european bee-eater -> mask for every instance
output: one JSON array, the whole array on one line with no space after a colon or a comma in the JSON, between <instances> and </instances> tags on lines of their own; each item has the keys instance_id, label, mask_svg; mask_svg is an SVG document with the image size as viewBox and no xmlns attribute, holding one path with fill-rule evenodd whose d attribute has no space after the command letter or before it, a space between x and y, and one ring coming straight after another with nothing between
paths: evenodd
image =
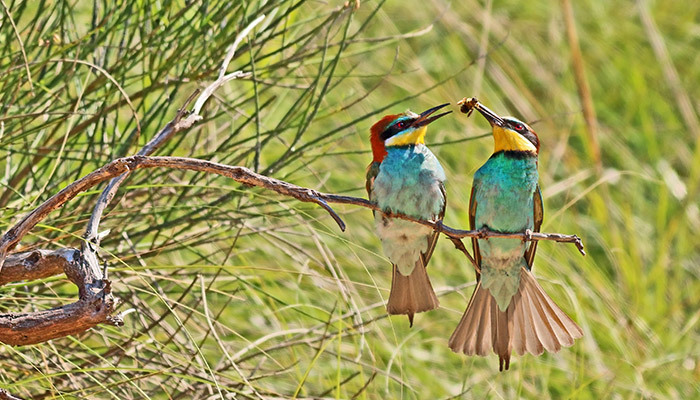
<instances>
[{"instance_id":1,"label":"european bee-eater","mask_svg":"<svg viewBox=\"0 0 700 400\"><path fill-rule=\"evenodd\" d=\"M480 270L477 274L477 285L462 319L449 340L449 346L453 351L473 355L487 356L491 349L499 356L499 370L508 369L512 350L521 355L527 352L538 356L545 350L556 353L563 346L570 346L583 335L581 328L564 313L543 290L531 272L538 241L529 242L508 238L488 238L484 239L472 239L474 257ZM537 134L525 123L510 117L500 117L474 99L460 101L463 113L473 105L491 124L495 144L493 155L474 175L469 210L471 229L487 228L492 231L513 232L539 231L543 218L543 205L538 180L538 156L540 145Z\"/></svg>"},{"instance_id":2,"label":"european bee-eater","mask_svg":"<svg viewBox=\"0 0 700 400\"><path fill-rule=\"evenodd\" d=\"M424 143L428 124L449 113L433 114L450 103L431 108L420 114L409 112L386 116L372 126L370 137L374 161L367 168L366 185L369 199L376 202L383 212L374 213L377 233L382 242L384 253L392 263L393 271L392 282L387 307L388 314L407 314L412 327L414 313L435 309L440 305L426 271L426 267L431 256L439 235L431 229L413 222L387 216L394 212L426 220L441 220L444 215L446 200L444 187L445 173L437 159Z\"/></svg>"}]
</instances>

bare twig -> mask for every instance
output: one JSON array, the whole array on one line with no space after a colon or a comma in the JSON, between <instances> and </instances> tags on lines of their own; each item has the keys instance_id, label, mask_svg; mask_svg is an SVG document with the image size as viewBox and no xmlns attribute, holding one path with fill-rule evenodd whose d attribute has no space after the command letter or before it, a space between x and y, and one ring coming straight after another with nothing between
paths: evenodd
<instances>
[{"instance_id":1,"label":"bare twig","mask_svg":"<svg viewBox=\"0 0 700 400\"><path fill-rule=\"evenodd\" d=\"M365 199L324 193L258 174L247 168L238 166L230 166L209 161L189 158L132 156L115 160L71 184L42 204L26 216L0 239L0 262L4 261L6 253L27 233L52 211L62 206L78 194L104 181L138 169L162 167L213 173L227 177L246 185L263 187L304 202L312 202L326 209L343 230L346 226L328 203L350 204L381 211L377 205ZM79 255L77 259L72 257L64 267L65 274L80 288L80 299L76 303L50 310L27 314L12 314L0 315L0 341L10 344L32 344L84 331L100 323L118 324L122 321L109 317L115 305L109 289L109 282L104 279L101 270L91 265L87 259ZM493 237L515 238L523 240L550 240L575 243L583 255L583 246L578 236L543 233L505 233L486 230L462 230L451 228L439 222L421 220L403 214L391 213L391 217L409 220L429 227L448 236L456 243L461 243L460 239L466 237L488 238ZM461 250L468 255L462 244Z\"/></svg>"},{"instance_id":2,"label":"bare twig","mask_svg":"<svg viewBox=\"0 0 700 400\"><path fill-rule=\"evenodd\" d=\"M355 197L322 193L311 189L298 186L256 173L246 167L225 165L211 161L179 157L158 157L132 156L114 160L101 168L72 183L31 212L5 234L0 240L0 263L4 262L8 251L16 245L23 236L52 211L62 206L78 194L108 179L136 169L162 167L212 173L228 177L246 185L262 187L304 202L315 203L325 209L338 224L341 229L345 230L345 224L328 203L349 204L360 206L382 212L376 204L368 200ZM523 232L506 233L487 230L463 230L452 228L438 222L422 220L398 213L390 213L389 216L408 220L427 226L452 238L476 237L482 239L495 237L506 238L517 238L523 240L549 240L574 243L580 251L584 254L582 241L577 236L548 233L535 233L527 234Z\"/></svg>"},{"instance_id":3,"label":"bare twig","mask_svg":"<svg viewBox=\"0 0 700 400\"><path fill-rule=\"evenodd\" d=\"M234 42L229 48L226 56L219 70L219 75L217 79L205 89L195 103L192 114L199 115L203 106L216 89L217 89L225 83L231 80L250 76L250 73L245 73L241 71L237 71L227 74L226 73L229 64L233 57L238 46L242 41L252 30L256 26L265 18L265 15L260 15L238 34Z\"/></svg>"},{"instance_id":4,"label":"bare twig","mask_svg":"<svg viewBox=\"0 0 700 400\"><path fill-rule=\"evenodd\" d=\"M100 242L100 238L98 234L99 228L99 223L106 208L116 194L120 186L129 174L125 173L110 180L107 186L103 191L97 201L87 225L85 234L83 236L85 239L82 246L83 257L87 259L89 264L93 269L97 270L99 264L97 258L96 249ZM138 152L137 155L150 155L165 142L178 132L189 128L201 118L193 114L188 115L184 120L182 119L185 113L185 108L199 92L198 89L188 98L183 106L172 120Z\"/></svg>"}]
</instances>

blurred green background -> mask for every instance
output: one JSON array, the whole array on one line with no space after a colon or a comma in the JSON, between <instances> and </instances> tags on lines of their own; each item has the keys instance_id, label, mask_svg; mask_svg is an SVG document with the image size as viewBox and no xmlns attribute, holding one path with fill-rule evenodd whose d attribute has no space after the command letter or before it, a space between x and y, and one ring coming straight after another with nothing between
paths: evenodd
<instances>
[{"instance_id":1,"label":"blurred green background","mask_svg":"<svg viewBox=\"0 0 700 400\"><path fill-rule=\"evenodd\" d=\"M498 373L497 357L470 358L452 353L446 344L473 291L474 270L446 239L439 242L429 270L443 307L418 316L412 329L404 317L387 317L384 306L390 284L390 266L381 251L369 210L348 206L335 207L348 224L342 234L323 210L216 176L172 170L139 171L128 178L103 220L102 229L112 229L101 246L126 323L124 327L102 326L80 335L25 348L0 345L0 387L25 398L291 398L430 399L475 398L687 399L700 396L700 208L700 126L697 115L700 86L700 2L500 1L339 1L2 1L0 12L0 148L2 231L68 183L118 157L133 154L169 121L190 93L215 79L227 47L246 24L263 13L267 18L241 46L229 69L253 72L253 77L226 83L204 108L203 122L171 139L157 154L195 157L254 168L262 173L326 192L363 196L365 169L370 160L368 129L381 116L476 96L493 110L529 121L541 139L540 172L545 204L544 231L581 235L589 255L582 257L571 244L541 242L534 270L544 288L584 329L586 337L555 355L514 357L509 373ZM430 126L427 141L448 172L446 224L465 229L472 173L490 156L493 144L484 120L455 113ZM53 214L24 239L19 249L78 247L99 186ZM0 312L35 311L74 301L77 290L62 275L50 279L0 286Z\"/></svg>"}]
</instances>

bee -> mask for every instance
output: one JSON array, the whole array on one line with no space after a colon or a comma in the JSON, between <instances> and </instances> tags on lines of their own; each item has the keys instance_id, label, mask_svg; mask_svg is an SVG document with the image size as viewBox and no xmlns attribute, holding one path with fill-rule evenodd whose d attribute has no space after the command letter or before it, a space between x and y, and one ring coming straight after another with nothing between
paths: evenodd
<instances>
[{"instance_id":1,"label":"bee","mask_svg":"<svg viewBox=\"0 0 700 400\"><path fill-rule=\"evenodd\" d=\"M473 110L476 106L479 103L477 99L473 97L469 97L471 98L464 98L457 103L460 107L460 111L463 113L467 114L467 118L468 117L472 114Z\"/></svg>"}]
</instances>

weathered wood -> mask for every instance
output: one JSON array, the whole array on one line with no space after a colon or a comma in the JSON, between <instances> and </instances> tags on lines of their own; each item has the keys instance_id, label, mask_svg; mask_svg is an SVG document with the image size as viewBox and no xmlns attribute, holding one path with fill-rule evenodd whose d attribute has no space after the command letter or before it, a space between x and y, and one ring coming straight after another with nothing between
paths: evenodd
<instances>
[{"instance_id":1,"label":"weathered wood","mask_svg":"<svg viewBox=\"0 0 700 400\"><path fill-rule=\"evenodd\" d=\"M40 249L21 253L10 254L6 260L0 275L0 286L12 282L38 280L63 273L67 263L79 256L79 251L75 249L61 249L53 251L49 250Z\"/></svg>"},{"instance_id":2,"label":"weathered wood","mask_svg":"<svg viewBox=\"0 0 700 400\"><path fill-rule=\"evenodd\" d=\"M13 266L20 265L25 272L34 279L38 272L45 274L60 265L64 273L79 288L79 299L74 303L63 306L37 312L0 314L0 342L11 345L26 345L44 342L52 339L80 333L102 323L121 325L121 319L111 316L115 306L115 299L111 296L110 282L95 275L90 267L84 261L79 251L74 249L65 249L52 252L40 250L9 256L8 261L12 260ZM36 266L44 266L46 270L42 270ZM37 264L31 265L34 260Z\"/></svg>"}]
</instances>

